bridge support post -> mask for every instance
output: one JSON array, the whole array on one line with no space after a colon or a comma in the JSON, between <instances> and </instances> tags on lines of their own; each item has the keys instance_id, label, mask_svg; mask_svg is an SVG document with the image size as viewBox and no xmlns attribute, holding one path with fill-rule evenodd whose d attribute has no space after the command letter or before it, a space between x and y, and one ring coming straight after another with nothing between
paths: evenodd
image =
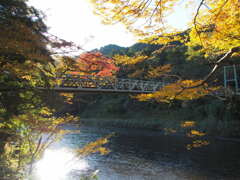
<instances>
[{"instance_id":1,"label":"bridge support post","mask_svg":"<svg viewBox=\"0 0 240 180\"><path fill-rule=\"evenodd\" d=\"M226 68L228 67L224 66L224 87L226 90L227 86L227 76L226 78L227 74L226 76L227 71Z\"/></svg>"},{"instance_id":2,"label":"bridge support post","mask_svg":"<svg viewBox=\"0 0 240 180\"><path fill-rule=\"evenodd\" d=\"M234 74L234 78L235 84L236 94L238 91L238 79L237 74L236 65L233 65Z\"/></svg>"}]
</instances>

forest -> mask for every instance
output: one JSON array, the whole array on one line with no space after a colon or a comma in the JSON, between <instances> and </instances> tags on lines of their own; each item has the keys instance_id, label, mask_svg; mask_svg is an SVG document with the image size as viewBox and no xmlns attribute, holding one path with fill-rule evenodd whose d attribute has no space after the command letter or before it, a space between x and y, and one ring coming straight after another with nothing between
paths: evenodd
<instances>
[{"instance_id":1,"label":"forest","mask_svg":"<svg viewBox=\"0 0 240 180\"><path fill-rule=\"evenodd\" d=\"M108 127L117 127L154 130L163 133L175 133L190 136L215 136L238 139L240 135L239 92L234 90L239 86L239 81L232 83L226 82L224 78L224 66L236 67L236 77L239 78L240 32L240 5L238 0L202 0L197 3L192 1L185 5L196 7L189 28L181 31L176 30L166 23L168 14L173 12L178 0L153 1L145 0L126 1L122 0L91 0L96 15L100 16L104 24L122 23L129 31L139 37L139 42L129 47L123 47L113 44L89 51L83 51L83 47L49 33L44 20L45 14L30 5L24 0L1 0L0 5L0 144L0 172L2 180L20 180L32 177L35 163L42 157L44 151L71 131L61 128L67 124L76 124L85 126ZM77 93L55 92L54 88L64 83L58 77L79 77L79 75L89 75L93 76L166 82L166 86L155 92L147 94L95 93ZM111 135L92 142L74 151L80 157L95 153L106 154L110 151L105 147ZM80 52L78 56L72 56L71 52ZM140 25L145 22L144 26Z\"/></svg>"}]
</instances>

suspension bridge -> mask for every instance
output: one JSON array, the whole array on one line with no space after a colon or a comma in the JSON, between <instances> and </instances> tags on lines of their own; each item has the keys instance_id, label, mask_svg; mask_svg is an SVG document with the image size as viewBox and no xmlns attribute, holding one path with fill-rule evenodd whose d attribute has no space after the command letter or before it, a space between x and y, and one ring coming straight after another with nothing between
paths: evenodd
<instances>
[{"instance_id":1,"label":"suspension bridge","mask_svg":"<svg viewBox=\"0 0 240 180\"><path fill-rule=\"evenodd\" d=\"M152 93L159 90L164 86L167 85L163 82L153 81L149 81L130 79L126 79L111 77L94 76L88 75L63 75L63 76L56 78L61 82L52 89L56 91L67 92L109 92L114 93L112 92L121 93Z\"/></svg>"},{"instance_id":2,"label":"suspension bridge","mask_svg":"<svg viewBox=\"0 0 240 180\"><path fill-rule=\"evenodd\" d=\"M60 83L51 89L55 91L66 92L97 92L120 93L152 93L159 90L163 87L169 83L162 81L149 81L130 79L124 79L112 77L93 76L89 75L63 75L57 78ZM230 66L224 66L223 72L224 74L224 86L225 92L221 92L220 94L226 94L226 92L230 90L232 94L240 95L240 66L234 65ZM44 87L39 89L45 89Z\"/></svg>"}]
</instances>

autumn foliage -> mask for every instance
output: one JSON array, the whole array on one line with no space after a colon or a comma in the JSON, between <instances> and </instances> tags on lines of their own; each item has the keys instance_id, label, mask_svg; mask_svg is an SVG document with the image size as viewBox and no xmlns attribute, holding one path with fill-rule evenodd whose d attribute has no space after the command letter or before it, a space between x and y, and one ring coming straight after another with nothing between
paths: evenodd
<instances>
[{"instance_id":1,"label":"autumn foliage","mask_svg":"<svg viewBox=\"0 0 240 180\"><path fill-rule=\"evenodd\" d=\"M239 37L240 27L239 17L240 13L239 8L240 8L240 4L238 0L206 0L196 1L192 0L184 2L180 0L155 0L151 1L147 0L135 0L131 1L117 0L91 0L95 8L95 13L101 16L105 24L113 24L117 22L120 22L125 25L127 29L139 37L147 43L163 44L176 41L180 41L189 45L190 46L194 46L198 45L202 47L202 51L208 55L214 55L226 52L235 47L240 47L240 41ZM175 14L178 10L183 8L187 11L191 11L193 16L190 16L188 26L185 31L181 31L169 23L169 16ZM181 17L175 21L181 21Z\"/></svg>"},{"instance_id":2,"label":"autumn foliage","mask_svg":"<svg viewBox=\"0 0 240 180\"><path fill-rule=\"evenodd\" d=\"M210 61L215 63L215 65L207 76L203 77L198 81L193 80L191 76L185 79L178 78L180 81L168 85L158 92L151 95L146 95L138 96L141 100L152 99L150 98L156 99L159 101L168 101L174 98L182 100L198 98L208 94L205 87L209 82L216 70L220 68L222 64L227 64L232 57L239 57L240 53L240 5L239 0L204 0L196 1L192 0L184 2L180 0L155 0L151 1L147 0L135 0L131 1L119 0L91 0L96 14L100 16L105 24L114 24L118 22L122 23L129 31L138 36L141 42L150 44L165 45L171 45L177 42L181 44L189 47L202 54L206 61ZM192 13L188 20L188 26L183 30L178 29L169 23L169 17L177 11L184 8L187 11L191 11ZM118 56L119 62L126 64L131 64L136 63L135 60L139 61L143 60L142 55L132 57ZM150 70L149 77L157 77L158 69L162 69L161 67ZM175 20L177 21L181 21L181 17ZM139 70L137 74L141 73Z\"/></svg>"},{"instance_id":3,"label":"autumn foliage","mask_svg":"<svg viewBox=\"0 0 240 180\"><path fill-rule=\"evenodd\" d=\"M161 90L151 94L144 94L138 95L135 97L141 101L154 100L161 102L169 103L173 100L190 100L199 98L204 96L218 89L219 88L215 87L209 88L207 84L195 88L191 88L191 87L199 85L203 81L183 80L176 81L178 82L168 84L161 89Z\"/></svg>"},{"instance_id":4,"label":"autumn foliage","mask_svg":"<svg viewBox=\"0 0 240 180\"><path fill-rule=\"evenodd\" d=\"M74 68L75 71L70 72L70 74L92 75L101 76L112 76L120 69L114 64L113 59L103 56L101 53L97 52L88 52L80 55L76 60Z\"/></svg>"}]
</instances>

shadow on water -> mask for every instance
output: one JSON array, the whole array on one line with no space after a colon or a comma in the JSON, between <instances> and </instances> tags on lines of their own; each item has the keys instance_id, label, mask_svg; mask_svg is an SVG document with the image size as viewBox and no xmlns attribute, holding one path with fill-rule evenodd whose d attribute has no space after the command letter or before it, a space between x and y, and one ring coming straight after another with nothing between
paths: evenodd
<instances>
[{"instance_id":1,"label":"shadow on water","mask_svg":"<svg viewBox=\"0 0 240 180\"><path fill-rule=\"evenodd\" d=\"M99 177L100 180L112 180L117 179L121 180L134 179L144 179L153 180L164 179L175 180L189 179L193 180L224 179L240 179L240 143L229 142L212 139L208 139L210 143L208 146L187 150L186 145L192 142L192 139L179 135L165 135L160 132L152 131L128 129L107 128L102 129L91 127L82 127L79 134L67 134L59 146L78 148L89 142L96 140L96 139L114 132L116 135L111 138L107 146L111 150L110 154L104 156L96 155L92 155L87 158L88 163L91 168L100 170Z\"/></svg>"}]
</instances>

